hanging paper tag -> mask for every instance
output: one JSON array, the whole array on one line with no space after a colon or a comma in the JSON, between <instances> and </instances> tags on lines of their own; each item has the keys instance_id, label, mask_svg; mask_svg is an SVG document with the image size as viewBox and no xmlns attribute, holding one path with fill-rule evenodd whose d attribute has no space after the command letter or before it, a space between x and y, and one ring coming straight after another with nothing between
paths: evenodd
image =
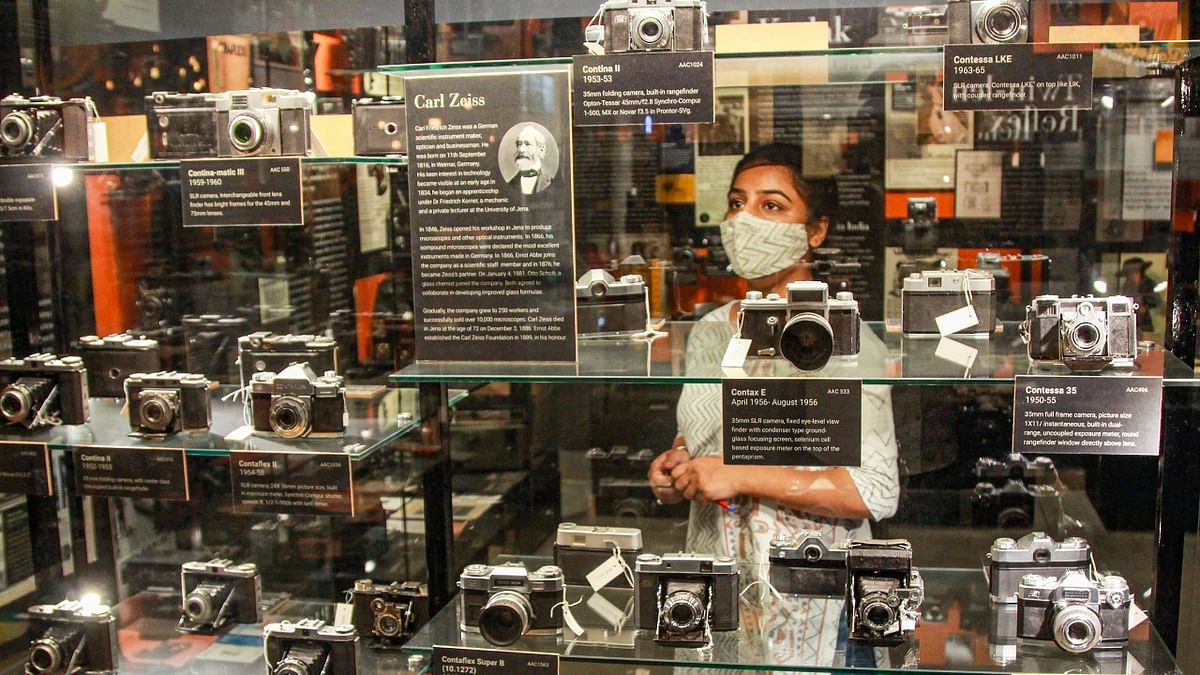
<instances>
[{"instance_id":1,"label":"hanging paper tag","mask_svg":"<svg viewBox=\"0 0 1200 675\"><path fill-rule=\"evenodd\" d=\"M979 320L974 308L970 305L963 307L941 315L934 319L942 336L953 334L979 324Z\"/></svg>"},{"instance_id":2,"label":"hanging paper tag","mask_svg":"<svg viewBox=\"0 0 1200 675\"><path fill-rule=\"evenodd\" d=\"M961 366L965 369L970 369L973 365L978 355L978 350L970 346L952 339L941 338L935 350L935 356Z\"/></svg>"},{"instance_id":3,"label":"hanging paper tag","mask_svg":"<svg viewBox=\"0 0 1200 675\"><path fill-rule=\"evenodd\" d=\"M598 591L606 586L612 581L622 575L624 568L623 560L614 554L607 559L586 575L586 578L593 591Z\"/></svg>"},{"instance_id":4,"label":"hanging paper tag","mask_svg":"<svg viewBox=\"0 0 1200 675\"><path fill-rule=\"evenodd\" d=\"M615 630L620 628L625 622L627 618L624 612L599 593L594 593L588 599L585 604L600 618Z\"/></svg>"},{"instance_id":5,"label":"hanging paper tag","mask_svg":"<svg viewBox=\"0 0 1200 675\"><path fill-rule=\"evenodd\" d=\"M1128 630L1132 631L1136 627L1147 620L1148 616L1141 608L1137 606L1135 602L1131 602L1129 614L1129 619Z\"/></svg>"},{"instance_id":6,"label":"hanging paper tag","mask_svg":"<svg viewBox=\"0 0 1200 675\"><path fill-rule=\"evenodd\" d=\"M575 617L574 617L569 604L564 601L561 607L563 612L564 622L576 637L584 634L585 630Z\"/></svg>"},{"instance_id":7,"label":"hanging paper tag","mask_svg":"<svg viewBox=\"0 0 1200 675\"><path fill-rule=\"evenodd\" d=\"M346 603L339 603L335 606L334 625L348 625L353 623L352 618L353 608L352 604Z\"/></svg>"},{"instance_id":8,"label":"hanging paper tag","mask_svg":"<svg viewBox=\"0 0 1200 675\"><path fill-rule=\"evenodd\" d=\"M731 339L726 352L722 361L722 368L741 368L746 360L752 341L748 339L736 338Z\"/></svg>"}]
</instances>

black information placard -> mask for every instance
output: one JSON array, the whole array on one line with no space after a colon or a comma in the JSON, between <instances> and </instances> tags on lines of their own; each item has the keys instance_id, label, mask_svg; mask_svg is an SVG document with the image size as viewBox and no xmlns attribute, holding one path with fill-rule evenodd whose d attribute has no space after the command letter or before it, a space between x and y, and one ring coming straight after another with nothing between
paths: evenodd
<instances>
[{"instance_id":1,"label":"black information placard","mask_svg":"<svg viewBox=\"0 0 1200 675\"><path fill-rule=\"evenodd\" d=\"M657 51L599 55L578 55L573 57L572 99L575 125L580 126L643 125L649 120L652 124L710 123L714 121L714 98L713 51L674 52Z\"/></svg>"},{"instance_id":2,"label":"black information placard","mask_svg":"<svg viewBox=\"0 0 1200 675\"><path fill-rule=\"evenodd\" d=\"M724 463L737 465L836 466L859 466L861 462L862 430L862 380L839 379L779 378L775 379L730 379L722 381Z\"/></svg>"},{"instance_id":3,"label":"black information placard","mask_svg":"<svg viewBox=\"0 0 1200 675\"><path fill-rule=\"evenodd\" d=\"M1016 377L1014 392L1013 452L1036 454L1065 453L1090 454L1153 455L1159 454L1162 411L1162 379L1158 377L1107 377L1032 375Z\"/></svg>"},{"instance_id":4,"label":"black information placard","mask_svg":"<svg viewBox=\"0 0 1200 675\"><path fill-rule=\"evenodd\" d=\"M571 361L575 359L572 150L566 69L487 75L447 75L412 77L406 79L411 233L417 319L415 357L420 361Z\"/></svg>"},{"instance_id":5,"label":"black information placard","mask_svg":"<svg viewBox=\"0 0 1200 675\"><path fill-rule=\"evenodd\" d=\"M268 452L231 452L230 467L235 510L244 513L285 513L319 515L354 515L353 483L351 461L348 456L331 454Z\"/></svg>"},{"instance_id":6,"label":"black information placard","mask_svg":"<svg viewBox=\"0 0 1200 675\"><path fill-rule=\"evenodd\" d=\"M48 496L53 494L53 485L48 444L42 443L0 441L0 493Z\"/></svg>"},{"instance_id":7,"label":"black information placard","mask_svg":"<svg viewBox=\"0 0 1200 675\"><path fill-rule=\"evenodd\" d=\"M282 226L303 224L301 161L299 157L275 157L190 160L181 161L183 226L188 227L213 226Z\"/></svg>"},{"instance_id":8,"label":"black information placard","mask_svg":"<svg viewBox=\"0 0 1200 675\"><path fill-rule=\"evenodd\" d=\"M559 671L559 654L455 647L434 645L430 675L557 675Z\"/></svg>"},{"instance_id":9,"label":"black information placard","mask_svg":"<svg viewBox=\"0 0 1200 675\"><path fill-rule=\"evenodd\" d=\"M946 110L990 110L1091 108L1093 56L1091 52L1053 46L1023 43L992 45L947 45L944 50L944 106Z\"/></svg>"},{"instance_id":10,"label":"black information placard","mask_svg":"<svg viewBox=\"0 0 1200 675\"><path fill-rule=\"evenodd\" d=\"M122 447L81 446L72 453L77 494L90 496L144 498L177 501L187 501L190 497L185 452L181 449Z\"/></svg>"},{"instance_id":11,"label":"black information placard","mask_svg":"<svg viewBox=\"0 0 1200 675\"><path fill-rule=\"evenodd\" d=\"M45 164L0 164L0 221L30 221L57 220L58 214L56 190L52 178L53 165Z\"/></svg>"}]
</instances>

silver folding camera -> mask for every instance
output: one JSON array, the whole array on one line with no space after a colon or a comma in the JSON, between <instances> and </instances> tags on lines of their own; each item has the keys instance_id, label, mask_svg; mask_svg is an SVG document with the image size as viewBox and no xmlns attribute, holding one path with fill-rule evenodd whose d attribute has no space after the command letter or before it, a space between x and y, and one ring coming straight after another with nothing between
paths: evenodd
<instances>
[{"instance_id":1,"label":"silver folding camera","mask_svg":"<svg viewBox=\"0 0 1200 675\"><path fill-rule=\"evenodd\" d=\"M89 395L97 397L120 397L124 395L124 381L131 373L147 373L159 370L161 362L158 342L152 339L137 337L124 333L107 335L102 338L94 335L84 336L79 339L80 349L87 373Z\"/></svg>"},{"instance_id":2,"label":"silver folding camera","mask_svg":"<svg viewBox=\"0 0 1200 675\"><path fill-rule=\"evenodd\" d=\"M336 341L332 338L317 335L277 334L267 331L259 331L238 338L238 361L242 386L249 384L255 373L270 372L280 372L289 366L299 363L307 363L315 373L338 372L338 351Z\"/></svg>"},{"instance_id":3,"label":"silver folding camera","mask_svg":"<svg viewBox=\"0 0 1200 675\"><path fill-rule=\"evenodd\" d=\"M186 562L181 567L182 613L177 628L182 632L211 633L230 623L255 624L262 621L261 605L262 599L261 576L256 565L252 563L235 564L229 559L215 559L207 561Z\"/></svg>"},{"instance_id":4,"label":"silver folding camera","mask_svg":"<svg viewBox=\"0 0 1200 675\"><path fill-rule=\"evenodd\" d=\"M759 291L750 291L740 305L738 338L751 340L748 357L769 357L782 356L800 371L814 371L824 367L832 356L852 357L858 355L860 348L859 304L848 291L838 292L834 299L829 299L828 284L818 281L796 281L787 284L787 298L782 298L773 293L764 297Z\"/></svg>"},{"instance_id":5,"label":"silver folding camera","mask_svg":"<svg viewBox=\"0 0 1200 675\"><path fill-rule=\"evenodd\" d=\"M355 99L352 104L353 133L355 156L401 156L406 154L406 113L404 97L387 96L387 97Z\"/></svg>"},{"instance_id":6,"label":"silver folding camera","mask_svg":"<svg viewBox=\"0 0 1200 675\"><path fill-rule=\"evenodd\" d=\"M936 319L944 314L969 306L973 308L978 319L977 324L954 333L959 336L973 336L986 337L995 331L997 318L995 279L990 273L974 270L935 270L917 272L904 279L901 293L902 330L905 337L936 336L941 335Z\"/></svg>"},{"instance_id":7,"label":"silver folding camera","mask_svg":"<svg viewBox=\"0 0 1200 675\"><path fill-rule=\"evenodd\" d=\"M1101 575L1094 579L1082 571L1069 571L1059 577L1036 574L1025 575L1020 583L1017 595L1017 637L1026 641L1053 643L1070 654L1084 654L1096 649L1122 648L1128 640L1128 626L1131 596L1127 581L1119 575Z\"/></svg>"},{"instance_id":8,"label":"silver folding camera","mask_svg":"<svg viewBox=\"0 0 1200 675\"><path fill-rule=\"evenodd\" d=\"M637 557L635 564L636 591L635 596L635 613L638 629L654 630L654 641L667 646L702 647L709 642L711 631L732 631L739 627L739 576L736 562L732 557L693 553L678 553L665 555L643 554Z\"/></svg>"},{"instance_id":9,"label":"silver folding camera","mask_svg":"<svg viewBox=\"0 0 1200 675\"><path fill-rule=\"evenodd\" d=\"M211 406L208 388L211 383L203 375L170 371L162 371L151 373L133 373L125 382L129 412L130 427L136 436L159 437L172 433L208 430L211 423Z\"/></svg>"},{"instance_id":10,"label":"silver folding camera","mask_svg":"<svg viewBox=\"0 0 1200 675\"><path fill-rule=\"evenodd\" d=\"M357 632L352 624L326 625L322 619L304 619L294 623L287 621L269 624L263 628L265 658L269 675L337 675L357 673L361 657L361 648Z\"/></svg>"},{"instance_id":11,"label":"silver folding camera","mask_svg":"<svg viewBox=\"0 0 1200 675\"><path fill-rule=\"evenodd\" d=\"M308 155L311 147L310 117L315 110L315 99L312 93L285 89L258 88L226 92L215 95L218 157Z\"/></svg>"},{"instance_id":12,"label":"silver folding camera","mask_svg":"<svg viewBox=\"0 0 1200 675\"><path fill-rule=\"evenodd\" d=\"M848 582L846 587L847 597L846 607L850 639L882 644L902 642L912 637L921 617L919 609L924 597L924 586L922 576L912 565L912 547L906 539L851 541L848 546L847 557Z\"/></svg>"},{"instance_id":13,"label":"silver folding camera","mask_svg":"<svg viewBox=\"0 0 1200 675\"><path fill-rule=\"evenodd\" d=\"M558 526L554 548L555 564L562 569L567 584L588 584L587 575L618 553L632 571L637 557L641 554L643 546L641 529L636 528L583 525L567 522ZM630 588L628 579L622 574L610 581L608 586Z\"/></svg>"},{"instance_id":14,"label":"silver folding camera","mask_svg":"<svg viewBox=\"0 0 1200 675\"><path fill-rule=\"evenodd\" d=\"M511 645L525 635L561 635L564 617L562 605L565 601L563 571L556 566L544 566L532 572L519 562L492 566L477 564L468 565L461 574L458 584L460 588L461 630L480 633L489 643L499 646Z\"/></svg>"},{"instance_id":15,"label":"silver folding camera","mask_svg":"<svg viewBox=\"0 0 1200 675\"><path fill-rule=\"evenodd\" d=\"M1029 42L1030 38L1030 0L951 0L947 3L946 18L949 44L1000 44Z\"/></svg>"},{"instance_id":16,"label":"silver folding camera","mask_svg":"<svg viewBox=\"0 0 1200 675\"><path fill-rule=\"evenodd\" d=\"M630 335L646 332L648 320L648 301L647 288L642 277L634 274L624 275L618 280L603 269L593 269L588 271L577 280L575 288L578 321L577 332L580 337L592 337Z\"/></svg>"},{"instance_id":17,"label":"silver folding camera","mask_svg":"<svg viewBox=\"0 0 1200 675\"><path fill-rule=\"evenodd\" d=\"M1073 371L1096 372L1107 366L1130 367L1137 355L1137 327L1136 312L1138 305L1130 298L1125 296L1095 297L1091 296L1062 298L1056 295L1036 296L1027 309L1027 316L1021 327L1022 338L1026 341L1030 360L1038 362L1060 362Z\"/></svg>"},{"instance_id":18,"label":"silver folding camera","mask_svg":"<svg viewBox=\"0 0 1200 675\"><path fill-rule=\"evenodd\" d=\"M1058 543L1044 532L1032 532L1016 540L1006 537L995 539L986 560L991 601L1001 603L1016 603L1019 586L1024 575L1034 573L1056 578L1072 570L1087 571L1091 565L1091 550L1087 540L1077 537L1069 537Z\"/></svg>"},{"instance_id":19,"label":"silver folding camera","mask_svg":"<svg viewBox=\"0 0 1200 675\"><path fill-rule=\"evenodd\" d=\"M772 586L781 593L818 596L832 596L844 593L847 579L847 559L848 541L843 540L829 545L822 539L819 531L804 531L792 536L777 537L770 542L769 559L770 567L769 578Z\"/></svg>"},{"instance_id":20,"label":"silver folding camera","mask_svg":"<svg viewBox=\"0 0 1200 675\"><path fill-rule=\"evenodd\" d=\"M25 667L26 675L66 675L112 673L117 672L117 618L106 605L87 606L77 601L67 600L54 605L36 605L27 609L31 621L42 630L32 643Z\"/></svg>"},{"instance_id":21,"label":"silver folding camera","mask_svg":"<svg viewBox=\"0 0 1200 675\"><path fill-rule=\"evenodd\" d=\"M273 433L283 438L291 439L313 435L335 435L345 432L346 415L344 379L330 371L318 377L306 363L300 363L286 368L277 374L273 372L255 373L250 384L250 400L254 431L260 433Z\"/></svg>"},{"instance_id":22,"label":"silver folding camera","mask_svg":"<svg viewBox=\"0 0 1200 675\"><path fill-rule=\"evenodd\" d=\"M0 100L0 161L34 161L50 159L73 161L92 161L95 157L93 126L97 118L95 105L89 97L64 100L49 96L24 97L18 94L12 94Z\"/></svg>"},{"instance_id":23,"label":"silver folding camera","mask_svg":"<svg viewBox=\"0 0 1200 675\"><path fill-rule=\"evenodd\" d=\"M601 44L606 53L616 53L646 51L699 51L707 48L707 19L705 0L607 0L597 13L601 23L587 26L585 42Z\"/></svg>"},{"instance_id":24,"label":"silver folding camera","mask_svg":"<svg viewBox=\"0 0 1200 675\"><path fill-rule=\"evenodd\" d=\"M81 358L74 356L58 356L47 353L38 353L22 358L7 358L0 361L0 413L5 423L35 429L56 424L86 424L89 418L88 393L86 371Z\"/></svg>"}]
</instances>

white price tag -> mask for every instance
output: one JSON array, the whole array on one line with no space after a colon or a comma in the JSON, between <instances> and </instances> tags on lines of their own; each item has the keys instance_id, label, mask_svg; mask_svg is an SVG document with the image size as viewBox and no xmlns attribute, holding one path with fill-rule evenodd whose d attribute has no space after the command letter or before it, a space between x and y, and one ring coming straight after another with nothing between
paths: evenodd
<instances>
[{"instance_id":1,"label":"white price tag","mask_svg":"<svg viewBox=\"0 0 1200 675\"><path fill-rule=\"evenodd\" d=\"M585 630L575 617L574 617L569 604L566 602L564 596L564 602L561 606L565 623L571 632L576 636L580 636L584 634Z\"/></svg>"},{"instance_id":2,"label":"white price tag","mask_svg":"<svg viewBox=\"0 0 1200 675\"><path fill-rule=\"evenodd\" d=\"M942 336L950 335L972 327L979 324L979 319L973 307L969 305L941 315L934 319Z\"/></svg>"},{"instance_id":3,"label":"white price tag","mask_svg":"<svg viewBox=\"0 0 1200 675\"><path fill-rule=\"evenodd\" d=\"M965 369L969 370L973 365L978 355L978 350L973 347L964 344L953 339L941 338L935 350L935 356L961 366Z\"/></svg>"},{"instance_id":4,"label":"white price tag","mask_svg":"<svg viewBox=\"0 0 1200 675\"><path fill-rule=\"evenodd\" d=\"M748 339L736 338L731 339L726 352L722 361L722 368L741 368L744 364L751 346L752 341Z\"/></svg>"},{"instance_id":5,"label":"white price tag","mask_svg":"<svg viewBox=\"0 0 1200 675\"><path fill-rule=\"evenodd\" d=\"M614 554L607 559L586 575L586 578L593 591L598 591L606 586L612 581L622 575L624 568L623 561Z\"/></svg>"},{"instance_id":6,"label":"white price tag","mask_svg":"<svg viewBox=\"0 0 1200 675\"><path fill-rule=\"evenodd\" d=\"M352 624L352 620L353 606L348 603L339 603L335 606L334 625L347 625Z\"/></svg>"},{"instance_id":7,"label":"white price tag","mask_svg":"<svg viewBox=\"0 0 1200 675\"><path fill-rule=\"evenodd\" d=\"M585 604L600 618L615 630L619 629L624 623L626 619L624 612L607 599L598 593L594 593L588 599Z\"/></svg>"}]
</instances>

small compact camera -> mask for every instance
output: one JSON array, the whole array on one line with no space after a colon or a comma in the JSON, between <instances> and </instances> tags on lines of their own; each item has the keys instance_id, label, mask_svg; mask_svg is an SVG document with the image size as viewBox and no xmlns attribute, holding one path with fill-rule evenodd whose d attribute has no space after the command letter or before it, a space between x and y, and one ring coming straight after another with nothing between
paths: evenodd
<instances>
[{"instance_id":1,"label":"small compact camera","mask_svg":"<svg viewBox=\"0 0 1200 675\"><path fill-rule=\"evenodd\" d=\"M95 158L93 127L97 118L95 105L89 97L64 100L56 97L44 96L26 98L18 94L13 94L0 99L0 161L34 161L43 160L90 161Z\"/></svg>"},{"instance_id":2,"label":"small compact camera","mask_svg":"<svg viewBox=\"0 0 1200 675\"><path fill-rule=\"evenodd\" d=\"M588 25L585 34L585 42L601 45L606 53L617 53L647 51L698 51L707 49L707 14L705 0L606 0L597 14L601 23Z\"/></svg>"},{"instance_id":3,"label":"small compact camera","mask_svg":"<svg viewBox=\"0 0 1200 675\"><path fill-rule=\"evenodd\" d=\"M709 642L711 631L730 631L739 628L739 576L736 562L732 557L693 553L677 553L665 555L641 554L635 560L635 613L638 629L655 630L654 642L669 646L702 647Z\"/></svg>"},{"instance_id":4,"label":"small compact camera","mask_svg":"<svg viewBox=\"0 0 1200 675\"><path fill-rule=\"evenodd\" d=\"M225 157L308 155L311 147L310 117L315 109L315 99L312 93L285 89L257 88L215 94L217 138L217 156Z\"/></svg>"},{"instance_id":5,"label":"small compact camera","mask_svg":"<svg viewBox=\"0 0 1200 675\"><path fill-rule=\"evenodd\" d=\"M429 620L429 599L427 586L415 581L395 582L384 585L376 584L369 579L356 580L349 593L352 610L352 623L360 635L375 638L371 645L385 648L396 647L412 636L418 627Z\"/></svg>"},{"instance_id":6,"label":"small compact camera","mask_svg":"<svg viewBox=\"0 0 1200 675\"><path fill-rule=\"evenodd\" d=\"M185 341L185 359L188 372L204 374L208 378L221 382L230 383L237 381L238 371L236 364L238 352L238 338L248 332L250 322L244 317L227 315L205 314L201 315L184 315L181 320Z\"/></svg>"},{"instance_id":7,"label":"small compact camera","mask_svg":"<svg viewBox=\"0 0 1200 675\"><path fill-rule=\"evenodd\" d=\"M764 297L759 291L750 291L740 305L738 338L751 340L748 357L769 357L782 356L800 371L814 371L824 367L833 356L855 357L860 351L859 305L849 291L838 292L834 299L829 299L828 284L818 281L796 281L788 284L786 299L772 293Z\"/></svg>"},{"instance_id":8,"label":"small compact camera","mask_svg":"<svg viewBox=\"0 0 1200 675\"><path fill-rule=\"evenodd\" d=\"M74 356L59 357L49 353L37 353L23 359L11 358L0 360L0 414L6 423L33 429L56 424L84 424L89 420L87 378L82 359Z\"/></svg>"},{"instance_id":9,"label":"small compact camera","mask_svg":"<svg viewBox=\"0 0 1200 675\"><path fill-rule=\"evenodd\" d=\"M556 566L543 566L530 573L520 562L492 566L477 564L468 565L461 574L458 584L460 588L461 630L478 632L490 643L497 646L509 646L525 635L561 635L564 617L562 605L565 601L563 571Z\"/></svg>"},{"instance_id":10,"label":"small compact camera","mask_svg":"<svg viewBox=\"0 0 1200 675\"><path fill-rule=\"evenodd\" d=\"M1030 38L1030 0L949 0L946 11L947 35L948 42L952 44L1003 44L1028 42Z\"/></svg>"},{"instance_id":11,"label":"small compact camera","mask_svg":"<svg viewBox=\"0 0 1200 675\"><path fill-rule=\"evenodd\" d=\"M1131 596L1127 581L1119 575L1102 575L1093 580L1086 572L1072 570L1058 577L1027 573L1021 580L1017 594L1017 637L1023 640L1051 642L1070 654L1084 654L1096 649L1121 648L1127 641Z\"/></svg>"},{"instance_id":12,"label":"small compact camera","mask_svg":"<svg viewBox=\"0 0 1200 675\"><path fill-rule=\"evenodd\" d=\"M936 198L930 197L914 197L907 200L907 218L902 221L903 236L902 251L907 254L914 255L931 255L936 254L938 241L938 215Z\"/></svg>"},{"instance_id":13,"label":"small compact camera","mask_svg":"<svg viewBox=\"0 0 1200 675\"><path fill-rule=\"evenodd\" d=\"M170 371L161 371L150 373L135 373L129 376L125 383L131 429L135 435L157 437L173 433L207 430L211 423L211 406L208 388L211 383L203 375Z\"/></svg>"},{"instance_id":14,"label":"small compact camera","mask_svg":"<svg viewBox=\"0 0 1200 675\"><path fill-rule=\"evenodd\" d=\"M124 397L124 381L131 373L147 373L159 370L161 362L158 341L122 333L109 335L102 338L94 335L81 337L79 341L84 365L87 371L89 395L97 397Z\"/></svg>"},{"instance_id":15,"label":"small compact camera","mask_svg":"<svg viewBox=\"0 0 1200 675\"><path fill-rule=\"evenodd\" d=\"M265 655L269 675L351 675L358 672L358 667L361 660L361 649L357 632L352 624L326 625L324 621L317 619L304 619L294 623L286 622L268 624L263 630Z\"/></svg>"},{"instance_id":16,"label":"small compact camera","mask_svg":"<svg viewBox=\"0 0 1200 675\"><path fill-rule=\"evenodd\" d=\"M637 528L581 525L569 522L558 525L554 548L555 564L562 569L567 584L589 584L588 576L592 571L619 554L631 571L643 547L641 530ZM623 573L606 584L613 587L630 588L629 581Z\"/></svg>"},{"instance_id":17,"label":"small compact camera","mask_svg":"<svg viewBox=\"0 0 1200 675\"><path fill-rule=\"evenodd\" d=\"M117 671L117 621L109 607L104 605L88 606L76 601L64 601L54 605L36 605L28 609L31 621L40 628L40 635L33 640L25 667L27 675L75 675L81 673L112 673Z\"/></svg>"},{"instance_id":18,"label":"small compact camera","mask_svg":"<svg viewBox=\"0 0 1200 675\"><path fill-rule=\"evenodd\" d=\"M261 433L272 433L288 439L314 435L335 435L345 432L346 416L344 379L330 371L318 377L306 362L286 367L277 374L273 372L256 372L250 384L250 399L254 431Z\"/></svg>"},{"instance_id":19,"label":"small compact camera","mask_svg":"<svg viewBox=\"0 0 1200 675\"><path fill-rule=\"evenodd\" d=\"M631 335L646 332L648 323L648 297L646 284L640 275L632 274L624 275L618 280L604 270L593 268L577 279L575 290L578 320L577 333L582 337Z\"/></svg>"},{"instance_id":20,"label":"small compact camera","mask_svg":"<svg viewBox=\"0 0 1200 675\"><path fill-rule=\"evenodd\" d=\"M1137 328L1136 311L1138 306L1130 297L1116 296L1097 298L1092 296L1064 298L1054 295L1036 296L1027 309L1027 316L1021 327L1021 336L1027 343L1029 359L1039 362L1060 362L1074 372L1097 372L1110 365L1117 367L1131 367L1137 355Z\"/></svg>"},{"instance_id":21,"label":"small compact camera","mask_svg":"<svg viewBox=\"0 0 1200 675\"><path fill-rule=\"evenodd\" d=\"M338 371L338 351L336 341L332 338L315 335L274 334L268 331L259 331L238 338L238 359L242 386L249 385L255 373L268 372L280 372L289 366L299 363L307 363L314 372Z\"/></svg>"},{"instance_id":22,"label":"small compact camera","mask_svg":"<svg viewBox=\"0 0 1200 675\"><path fill-rule=\"evenodd\" d=\"M201 561L184 563L181 567L182 612L177 629L183 632L210 633L218 630L229 623L253 624L261 622L262 586L260 572L254 563L235 564L229 559L214 559L206 562Z\"/></svg>"},{"instance_id":23,"label":"small compact camera","mask_svg":"<svg viewBox=\"0 0 1200 675\"><path fill-rule=\"evenodd\" d=\"M995 539L987 556L987 568L991 601L999 603L1012 603L1017 601L1018 590L1024 576L1033 573L1056 578L1071 570L1086 571L1091 567L1091 550L1087 540L1077 537L1069 537L1058 543L1044 532L1032 532L1016 540L1006 537Z\"/></svg>"},{"instance_id":24,"label":"small compact camera","mask_svg":"<svg viewBox=\"0 0 1200 675\"><path fill-rule=\"evenodd\" d=\"M1038 456L1031 460L1019 453L1010 453L1006 459L1002 461L989 457L985 457L977 459L974 471L978 480L996 483L1001 483L1008 480L1017 480L1029 485L1052 485L1057 479L1057 473L1053 460L1045 456Z\"/></svg>"},{"instance_id":25,"label":"small compact camera","mask_svg":"<svg viewBox=\"0 0 1200 675\"><path fill-rule=\"evenodd\" d=\"M217 156L217 134L216 95L205 93L196 94L165 92L155 92L145 97L145 105L150 157L156 159L208 158Z\"/></svg>"},{"instance_id":26,"label":"small compact camera","mask_svg":"<svg viewBox=\"0 0 1200 675\"><path fill-rule=\"evenodd\" d=\"M1062 517L1061 495L1053 485L1028 484L1019 480L1009 479L999 487L990 482L977 482L972 497L972 524L977 527L989 527L1027 529L1036 524L1043 527L1056 528Z\"/></svg>"},{"instance_id":27,"label":"small compact camera","mask_svg":"<svg viewBox=\"0 0 1200 675\"><path fill-rule=\"evenodd\" d=\"M822 539L819 531L804 531L791 536L781 536L772 540L769 547L770 581L772 586L781 593L816 596L831 596L844 594L846 586L848 541L841 541L828 546Z\"/></svg>"},{"instance_id":28,"label":"small compact camera","mask_svg":"<svg viewBox=\"0 0 1200 675\"><path fill-rule=\"evenodd\" d=\"M352 102L352 110L355 156L401 156L406 154L406 111L404 97L387 96L376 98L361 98Z\"/></svg>"},{"instance_id":29,"label":"small compact camera","mask_svg":"<svg viewBox=\"0 0 1200 675\"><path fill-rule=\"evenodd\" d=\"M920 618L920 608L924 595L924 584L918 570L912 567L912 547L906 539L850 541L847 552L847 602L846 606L850 639L878 643L896 643L911 638Z\"/></svg>"},{"instance_id":30,"label":"small compact camera","mask_svg":"<svg viewBox=\"0 0 1200 675\"><path fill-rule=\"evenodd\" d=\"M991 274L975 270L936 270L916 272L904 279L901 293L902 331L905 337L941 336L937 320L941 315L970 306L974 311L979 323L954 332L955 336L970 337L987 337L995 331L997 319L995 279Z\"/></svg>"}]
</instances>

